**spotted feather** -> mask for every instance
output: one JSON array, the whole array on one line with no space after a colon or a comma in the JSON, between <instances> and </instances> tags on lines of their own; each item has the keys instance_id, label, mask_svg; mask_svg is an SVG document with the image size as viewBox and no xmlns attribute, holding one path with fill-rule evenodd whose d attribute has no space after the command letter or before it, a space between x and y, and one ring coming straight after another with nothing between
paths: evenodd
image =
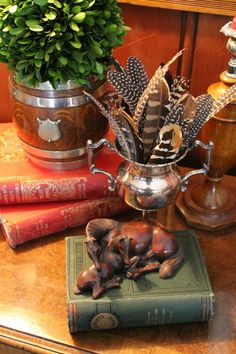
<instances>
[{"instance_id":1,"label":"spotted feather","mask_svg":"<svg viewBox=\"0 0 236 354\"><path fill-rule=\"evenodd\" d=\"M119 61L112 56L110 58L110 63L114 66L116 70L124 73L125 75L126 73L126 72L122 65L119 63Z\"/></svg>"},{"instance_id":2,"label":"spotted feather","mask_svg":"<svg viewBox=\"0 0 236 354\"><path fill-rule=\"evenodd\" d=\"M133 83L140 88L140 97L141 95L148 85L149 80L145 69L143 65L139 59L133 56L129 56L127 60L127 74L130 76Z\"/></svg>"},{"instance_id":3,"label":"spotted feather","mask_svg":"<svg viewBox=\"0 0 236 354\"><path fill-rule=\"evenodd\" d=\"M122 97L129 107L130 111L130 112L134 112L136 106L141 94L140 89L135 83L133 83L131 78L127 75L122 72L114 71L109 71L107 75L107 79L116 90L118 94Z\"/></svg>"}]
</instances>

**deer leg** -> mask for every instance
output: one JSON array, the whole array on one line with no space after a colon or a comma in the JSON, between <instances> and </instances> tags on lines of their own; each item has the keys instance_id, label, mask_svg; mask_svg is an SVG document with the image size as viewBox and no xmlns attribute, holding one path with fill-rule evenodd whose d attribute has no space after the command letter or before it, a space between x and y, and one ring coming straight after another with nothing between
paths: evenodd
<instances>
[{"instance_id":1,"label":"deer leg","mask_svg":"<svg viewBox=\"0 0 236 354\"><path fill-rule=\"evenodd\" d=\"M107 289L109 289L115 287L120 287L121 279L122 278L116 275L114 277L107 281L108 282L103 283L103 286Z\"/></svg>"},{"instance_id":2,"label":"deer leg","mask_svg":"<svg viewBox=\"0 0 236 354\"><path fill-rule=\"evenodd\" d=\"M93 299L96 299L101 295L107 290L112 288L116 288L120 287L121 279L121 278L116 275L114 277L106 282L102 283L96 283L93 288L93 292L92 295Z\"/></svg>"},{"instance_id":3,"label":"deer leg","mask_svg":"<svg viewBox=\"0 0 236 354\"><path fill-rule=\"evenodd\" d=\"M162 278L162 279L170 277L179 267L184 259L184 255L182 250L180 246L178 250L175 254L171 256L161 264L160 271L159 270L160 278Z\"/></svg>"},{"instance_id":4,"label":"deer leg","mask_svg":"<svg viewBox=\"0 0 236 354\"><path fill-rule=\"evenodd\" d=\"M154 262L151 262L146 265L145 266L141 268L137 268L133 270L129 270L127 273L127 278L129 278L135 280L139 278L143 273L148 272L150 271L159 269L161 265L158 261Z\"/></svg>"},{"instance_id":5,"label":"deer leg","mask_svg":"<svg viewBox=\"0 0 236 354\"><path fill-rule=\"evenodd\" d=\"M135 257L131 257L129 260L129 264L127 268L126 267L126 271L132 270L137 268L137 265L141 259L141 257L139 256L133 256Z\"/></svg>"},{"instance_id":6,"label":"deer leg","mask_svg":"<svg viewBox=\"0 0 236 354\"><path fill-rule=\"evenodd\" d=\"M95 299L96 299L106 291L104 290L106 290L104 286L99 282L100 283L95 283L92 290L92 298Z\"/></svg>"}]
</instances>

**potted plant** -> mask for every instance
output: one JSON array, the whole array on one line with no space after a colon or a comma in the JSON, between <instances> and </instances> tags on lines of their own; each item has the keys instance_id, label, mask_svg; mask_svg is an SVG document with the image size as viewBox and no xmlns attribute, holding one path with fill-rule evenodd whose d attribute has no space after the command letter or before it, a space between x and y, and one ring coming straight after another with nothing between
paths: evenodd
<instances>
[{"instance_id":1,"label":"potted plant","mask_svg":"<svg viewBox=\"0 0 236 354\"><path fill-rule=\"evenodd\" d=\"M98 140L104 135L108 127L106 119L100 115L96 106L83 94L84 90L92 92L97 98L102 98L106 94L105 76L113 48L121 45L127 29L124 25L121 15L121 11L116 0L71 0L67 1L55 0L0 0L0 61L7 63L11 73L11 86L13 101L13 119L19 136L22 141L26 151L32 160L46 167L71 168L78 166L72 161L84 159L87 139Z\"/></svg>"}]
</instances>

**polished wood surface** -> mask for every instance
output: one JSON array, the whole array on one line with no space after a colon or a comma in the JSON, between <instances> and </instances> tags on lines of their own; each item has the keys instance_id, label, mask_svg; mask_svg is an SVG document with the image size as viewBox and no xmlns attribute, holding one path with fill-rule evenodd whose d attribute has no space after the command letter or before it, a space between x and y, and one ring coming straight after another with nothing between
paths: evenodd
<instances>
[{"instance_id":1,"label":"polished wood surface","mask_svg":"<svg viewBox=\"0 0 236 354\"><path fill-rule=\"evenodd\" d=\"M9 247L1 234L0 239L0 264L1 280L0 303L0 348L8 348L3 353L18 353L17 349L34 353L78 353L78 348L92 353L127 354L141 353L149 354L162 353L175 354L179 353L194 354L204 353L225 354L231 354L236 352L236 277L235 273L236 255L236 228L214 232L195 231L203 253L216 300L215 316L213 320L208 323L201 323L127 329L96 332L83 332L71 335L67 327L66 298L65 253L65 236L83 234L84 228L78 228L26 243L14 250ZM172 205L168 209L160 211L158 217L170 229L182 230L188 228L181 217L177 213ZM235 185L235 177L226 176L228 185ZM133 217L132 212L124 217L128 219Z\"/></svg>"}]
</instances>

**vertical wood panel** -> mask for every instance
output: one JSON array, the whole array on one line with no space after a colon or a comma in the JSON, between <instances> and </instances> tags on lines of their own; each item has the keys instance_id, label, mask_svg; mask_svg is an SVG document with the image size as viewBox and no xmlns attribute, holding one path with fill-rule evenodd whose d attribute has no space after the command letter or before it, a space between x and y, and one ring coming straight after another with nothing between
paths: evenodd
<instances>
[{"instance_id":1,"label":"vertical wood panel","mask_svg":"<svg viewBox=\"0 0 236 354\"><path fill-rule=\"evenodd\" d=\"M11 110L11 102L9 89L8 85L9 79L9 73L5 64L1 63L0 64L0 123L12 121Z\"/></svg>"},{"instance_id":2,"label":"vertical wood panel","mask_svg":"<svg viewBox=\"0 0 236 354\"><path fill-rule=\"evenodd\" d=\"M185 49L183 55L182 66L181 71L181 75L189 79L191 79L192 75L192 69L194 56L194 52L196 43L197 28L198 22L198 14L189 12L187 13L186 14L186 23L184 36L183 47Z\"/></svg>"},{"instance_id":3,"label":"vertical wood panel","mask_svg":"<svg viewBox=\"0 0 236 354\"><path fill-rule=\"evenodd\" d=\"M199 14L198 28L197 33L192 72L192 83L191 90L194 95L198 95L206 92L209 85L215 82L219 81L219 74L226 69L230 55L226 49L226 43L228 38L220 32L221 27L231 19L225 16Z\"/></svg>"},{"instance_id":4,"label":"vertical wood panel","mask_svg":"<svg viewBox=\"0 0 236 354\"><path fill-rule=\"evenodd\" d=\"M113 52L115 56L124 66L128 56L133 55L141 59L148 73L149 77L151 77L161 62L167 62L179 49L179 40L181 25L181 20L182 12L162 9L128 5L123 4L122 6L124 20L132 29L126 37L124 45ZM176 62L171 68L175 72L176 70Z\"/></svg>"}]
</instances>

